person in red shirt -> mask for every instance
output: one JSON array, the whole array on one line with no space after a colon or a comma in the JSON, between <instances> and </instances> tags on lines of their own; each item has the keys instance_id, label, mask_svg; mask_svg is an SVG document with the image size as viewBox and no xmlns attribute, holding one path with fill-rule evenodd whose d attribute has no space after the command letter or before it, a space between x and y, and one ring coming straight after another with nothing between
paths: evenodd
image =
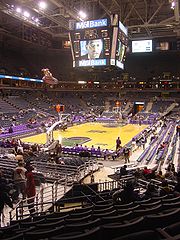
<instances>
[{"instance_id":1,"label":"person in red shirt","mask_svg":"<svg viewBox=\"0 0 180 240\"><path fill-rule=\"evenodd\" d=\"M36 193L35 183L34 178L33 172L31 171L33 171L33 167L31 165L27 165L26 168L27 169L26 176L27 180L26 185L26 193L28 200L27 198L28 207L30 214L31 215L35 213L34 202L35 197Z\"/></svg>"}]
</instances>

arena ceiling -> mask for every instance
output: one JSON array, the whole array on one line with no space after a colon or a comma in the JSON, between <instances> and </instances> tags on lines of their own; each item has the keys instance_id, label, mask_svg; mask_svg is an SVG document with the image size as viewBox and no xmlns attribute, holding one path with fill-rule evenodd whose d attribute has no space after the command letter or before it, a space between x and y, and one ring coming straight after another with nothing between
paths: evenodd
<instances>
[{"instance_id":1,"label":"arena ceiling","mask_svg":"<svg viewBox=\"0 0 180 240\"><path fill-rule=\"evenodd\" d=\"M118 14L122 23L128 27L129 37L132 39L140 39L162 37L180 37L180 23L179 4L179 0L174 0L175 4L175 9L170 8L173 0L44 0L47 4L47 8L43 10L38 7L39 0L0 0L0 33L1 35L5 34L13 37L22 38L24 25L25 26L36 28L37 30L49 35L54 38L67 38L69 29L69 22L75 21L79 21L80 19L78 14L80 9L87 13L88 17L87 19L97 19L107 17L113 14ZM30 17L22 17L22 13L17 12L17 8L30 13ZM34 22L36 18L37 22Z\"/></svg>"}]
</instances>

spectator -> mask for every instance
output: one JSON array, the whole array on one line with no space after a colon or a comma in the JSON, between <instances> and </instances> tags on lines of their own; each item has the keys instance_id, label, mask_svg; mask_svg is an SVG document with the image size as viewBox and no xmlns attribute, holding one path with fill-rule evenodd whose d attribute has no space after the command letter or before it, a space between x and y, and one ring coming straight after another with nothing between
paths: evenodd
<instances>
[{"instance_id":1,"label":"spectator","mask_svg":"<svg viewBox=\"0 0 180 240\"><path fill-rule=\"evenodd\" d=\"M58 157L61 157L62 153L62 146L59 142L59 140L58 140L56 145L55 148L55 152Z\"/></svg>"},{"instance_id":2,"label":"spectator","mask_svg":"<svg viewBox=\"0 0 180 240\"><path fill-rule=\"evenodd\" d=\"M149 183L151 184L148 184L146 192L144 194L144 198L147 199L158 196L158 192L153 184Z\"/></svg>"},{"instance_id":3,"label":"spectator","mask_svg":"<svg viewBox=\"0 0 180 240\"><path fill-rule=\"evenodd\" d=\"M9 133L13 133L13 128L14 127L10 126L8 131Z\"/></svg>"},{"instance_id":4,"label":"spectator","mask_svg":"<svg viewBox=\"0 0 180 240\"><path fill-rule=\"evenodd\" d=\"M93 171L91 174L91 183L94 183L95 182L95 178L93 174Z\"/></svg>"},{"instance_id":5,"label":"spectator","mask_svg":"<svg viewBox=\"0 0 180 240\"><path fill-rule=\"evenodd\" d=\"M149 169L145 166L143 172L143 176L147 179L151 177L152 171L153 170Z\"/></svg>"},{"instance_id":6,"label":"spectator","mask_svg":"<svg viewBox=\"0 0 180 240\"><path fill-rule=\"evenodd\" d=\"M18 167L16 167L16 169L14 171L14 182L18 192L18 197L21 192L23 198L25 198L26 194L26 171L27 171L24 167L24 165L22 161L18 161Z\"/></svg>"},{"instance_id":7,"label":"spectator","mask_svg":"<svg viewBox=\"0 0 180 240\"><path fill-rule=\"evenodd\" d=\"M127 182L125 188L124 186L124 190L119 190L117 191L112 195L113 201L117 202L120 198L122 204L126 203L129 203L135 201L139 199L139 197L137 193L137 192L134 191L134 188L132 182Z\"/></svg>"},{"instance_id":8,"label":"spectator","mask_svg":"<svg viewBox=\"0 0 180 240\"><path fill-rule=\"evenodd\" d=\"M11 200L8 194L7 189L6 181L3 177L2 175L2 171L0 171L0 227L1 225L1 215L3 214L3 210L6 203L10 208L13 208L13 205Z\"/></svg>"},{"instance_id":9,"label":"spectator","mask_svg":"<svg viewBox=\"0 0 180 240\"><path fill-rule=\"evenodd\" d=\"M22 161L23 163L24 159L23 154L21 150L19 148L17 154L15 158L17 161Z\"/></svg>"},{"instance_id":10,"label":"spectator","mask_svg":"<svg viewBox=\"0 0 180 240\"><path fill-rule=\"evenodd\" d=\"M180 172L178 172L177 175L177 184L175 186L174 190L174 194L180 196Z\"/></svg>"},{"instance_id":11,"label":"spectator","mask_svg":"<svg viewBox=\"0 0 180 240\"><path fill-rule=\"evenodd\" d=\"M120 168L120 176L123 176L128 174L127 169L127 165L124 165L124 166Z\"/></svg>"},{"instance_id":12,"label":"spectator","mask_svg":"<svg viewBox=\"0 0 180 240\"><path fill-rule=\"evenodd\" d=\"M163 174L162 175L162 171L160 171L156 174L156 178L161 181L165 178Z\"/></svg>"},{"instance_id":13,"label":"spectator","mask_svg":"<svg viewBox=\"0 0 180 240\"><path fill-rule=\"evenodd\" d=\"M106 158L109 157L111 155L108 149L106 149L104 153L104 160L108 159Z\"/></svg>"},{"instance_id":14,"label":"spectator","mask_svg":"<svg viewBox=\"0 0 180 240\"><path fill-rule=\"evenodd\" d=\"M125 147L123 151L124 156L125 160L125 163L130 163L129 156L130 158L130 152L129 148Z\"/></svg>"},{"instance_id":15,"label":"spectator","mask_svg":"<svg viewBox=\"0 0 180 240\"><path fill-rule=\"evenodd\" d=\"M119 136L116 140L116 153L121 147L121 141Z\"/></svg>"},{"instance_id":16,"label":"spectator","mask_svg":"<svg viewBox=\"0 0 180 240\"><path fill-rule=\"evenodd\" d=\"M167 181L165 180L163 180L162 183L160 191L160 196L168 195L168 194L172 193L172 190L169 186Z\"/></svg>"},{"instance_id":17,"label":"spectator","mask_svg":"<svg viewBox=\"0 0 180 240\"><path fill-rule=\"evenodd\" d=\"M140 168L137 168L134 173L134 175L136 179L136 180L140 178L142 175L142 170L141 172Z\"/></svg>"},{"instance_id":18,"label":"spectator","mask_svg":"<svg viewBox=\"0 0 180 240\"><path fill-rule=\"evenodd\" d=\"M31 215L35 213L34 202L34 200L36 192L35 185L34 176L32 170L33 172L33 168L30 164L26 166L27 170L26 175L27 180L26 185L26 193L28 200L27 198L28 207L30 214Z\"/></svg>"},{"instance_id":19,"label":"spectator","mask_svg":"<svg viewBox=\"0 0 180 240\"><path fill-rule=\"evenodd\" d=\"M136 144L135 138L132 138L132 146L131 144L132 148L132 152L136 151L135 150Z\"/></svg>"},{"instance_id":20,"label":"spectator","mask_svg":"<svg viewBox=\"0 0 180 240\"><path fill-rule=\"evenodd\" d=\"M141 144L143 148L143 150L145 150L146 138L143 136L141 139Z\"/></svg>"}]
</instances>

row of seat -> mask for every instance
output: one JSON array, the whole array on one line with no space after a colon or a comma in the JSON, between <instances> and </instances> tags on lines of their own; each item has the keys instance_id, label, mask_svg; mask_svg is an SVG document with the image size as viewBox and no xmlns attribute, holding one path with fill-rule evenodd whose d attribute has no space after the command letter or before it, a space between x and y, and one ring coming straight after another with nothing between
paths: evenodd
<instances>
[{"instance_id":1,"label":"row of seat","mask_svg":"<svg viewBox=\"0 0 180 240\"><path fill-rule=\"evenodd\" d=\"M0 235L2 240L11 240L15 239L30 240L46 239L57 240L88 239L86 240L95 239L106 239L110 240L115 238L119 239L123 236L130 233L147 230L151 230L155 231L157 228L161 228L161 233L167 232L166 233L177 237L180 233L180 229L178 224L176 223L180 221L180 209L173 210L174 211L160 215L148 215L144 217L139 217L134 219L126 220L120 222L116 222L109 224L102 224L100 219L91 220L84 222L83 217L81 222L75 221L77 222L64 224L63 220L60 220L53 224L44 224L40 221L33 226L28 224L26 228L21 227L19 230L15 224L13 228L5 230L7 234L3 233ZM172 224L172 226L168 226Z\"/></svg>"},{"instance_id":2,"label":"row of seat","mask_svg":"<svg viewBox=\"0 0 180 240\"><path fill-rule=\"evenodd\" d=\"M43 213L32 218L28 218L21 220L11 222L11 226L1 229L2 233L1 232L2 239L7 239L15 234L21 234L22 239L42 239L47 235L49 239L52 235L60 235L66 237L71 237L77 235L82 235L91 230L98 227L97 234L104 238L108 235L108 239L112 239L112 237L121 236L133 231L154 229L158 227L166 227L166 225L180 221L180 197L175 197L173 198L163 198L159 200L155 199L149 199L136 202L133 203L113 205L111 201L102 201L98 202L94 205L88 205L82 208L64 212L59 212L47 214ZM66 238L70 240L74 238ZM114 234L116 232L119 234Z\"/></svg>"}]
</instances>

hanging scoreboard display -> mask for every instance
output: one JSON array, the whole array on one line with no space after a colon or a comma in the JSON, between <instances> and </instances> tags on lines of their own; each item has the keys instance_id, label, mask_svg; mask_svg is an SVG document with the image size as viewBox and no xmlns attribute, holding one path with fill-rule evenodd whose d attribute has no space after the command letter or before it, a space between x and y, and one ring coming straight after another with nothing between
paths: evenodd
<instances>
[{"instance_id":1,"label":"hanging scoreboard display","mask_svg":"<svg viewBox=\"0 0 180 240\"><path fill-rule=\"evenodd\" d=\"M116 18L107 19L107 18L103 19L95 20L80 22L76 22L73 29L69 34L71 45L72 54L73 62L73 67L89 67L104 66L108 66L113 65L118 67L123 68L119 63L124 61L124 56L126 52L124 46L127 46L127 32L122 34L122 30L119 26L119 21L114 19L118 19L116 14ZM126 36L124 41L122 36Z\"/></svg>"}]
</instances>

